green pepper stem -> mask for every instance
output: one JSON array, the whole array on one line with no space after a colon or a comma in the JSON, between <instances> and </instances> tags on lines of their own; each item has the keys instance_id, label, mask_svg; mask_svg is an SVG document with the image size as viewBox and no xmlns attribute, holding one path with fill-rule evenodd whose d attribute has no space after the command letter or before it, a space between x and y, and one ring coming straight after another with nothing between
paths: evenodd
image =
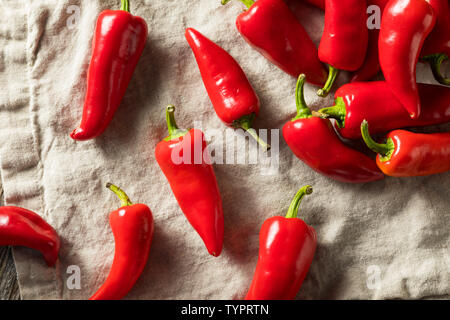
<instances>
[{"instance_id":1,"label":"green pepper stem","mask_svg":"<svg viewBox=\"0 0 450 320\"><path fill-rule=\"evenodd\" d=\"M254 0L253 0L238 0L241 1L249 10L250 8L255 2ZM221 3L223 5L225 5L231 1L232 0L222 0Z\"/></svg>"},{"instance_id":2,"label":"green pepper stem","mask_svg":"<svg viewBox=\"0 0 450 320\"><path fill-rule=\"evenodd\" d=\"M129 0L121 0L121 10L128 12L130 12Z\"/></svg>"},{"instance_id":3,"label":"green pepper stem","mask_svg":"<svg viewBox=\"0 0 450 320\"><path fill-rule=\"evenodd\" d=\"M265 152L269 151L271 148L271 146L260 138L255 129L252 128L252 125L256 116L255 116L254 112L253 114L246 116L242 117L241 119L237 120L232 125L236 128L240 128L244 130L251 135Z\"/></svg>"},{"instance_id":4,"label":"green pepper stem","mask_svg":"<svg viewBox=\"0 0 450 320\"><path fill-rule=\"evenodd\" d=\"M127 206L131 206L132 204L131 200L129 198L125 192L117 186L113 184L107 182L106 187L115 193L119 198L121 202L121 206L123 207Z\"/></svg>"},{"instance_id":5,"label":"green pepper stem","mask_svg":"<svg viewBox=\"0 0 450 320\"><path fill-rule=\"evenodd\" d=\"M311 117L312 113L307 104L305 100L304 93L304 88L306 79L306 75L304 74L300 74L297 81L295 92L296 103L297 113L295 119L299 119Z\"/></svg>"},{"instance_id":6,"label":"green pepper stem","mask_svg":"<svg viewBox=\"0 0 450 320\"><path fill-rule=\"evenodd\" d=\"M326 116L328 118L332 118L336 120L340 128L343 128L345 125L345 120L347 111L346 110L346 106L344 101L342 97L338 97L335 102L335 106L323 108L319 110L319 113Z\"/></svg>"},{"instance_id":7,"label":"green pepper stem","mask_svg":"<svg viewBox=\"0 0 450 320\"><path fill-rule=\"evenodd\" d=\"M369 132L369 126L367 120L363 120L361 124L361 131L362 137L367 146L373 151L381 155L382 156L387 156L391 150L390 149L388 145L389 144L380 144L374 141Z\"/></svg>"},{"instance_id":8,"label":"green pepper stem","mask_svg":"<svg viewBox=\"0 0 450 320\"><path fill-rule=\"evenodd\" d=\"M176 110L175 106L171 105L169 105L166 109L166 119L169 135L168 137L163 140L168 141L169 141L185 135L188 131L189 130L180 129L177 125L175 118L175 110Z\"/></svg>"},{"instance_id":9,"label":"green pepper stem","mask_svg":"<svg viewBox=\"0 0 450 320\"><path fill-rule=\"evenodd\" d=\"M327 97L330 92L340 72L340 70L330 65L329 68L328 78L323 88L318 90L317 95L321 97Z\"/></svg>"},{"instance_id":10,"label":"green pepper stem","mask_svg":"<svg viewBox=\"0 0 450 320\"><path fill-rule=\"evenodd\" d=\"M438 82L444 85L449 86L450 86L450 78L446 78L442 75L441 70L441 66L443 62L449 59L449 58L446 54L442 53L437 53L439 54L434 54L426 56L422 58L423 61L428 62L431 68L433 75Z\"/></svg>"},{"instance_id":11,"label":"green pepper stem","mask_svg":"<svg viewBox=\"0 0 450 320\"><path fill-rule=\"evenodd\" d=\"M313 188L309 185L302 187L297 193L291 203L287 213L286 218L297 218L300 204L302 200L305 195L309 195L313 192Z\"/></svg>"}]
</instances>

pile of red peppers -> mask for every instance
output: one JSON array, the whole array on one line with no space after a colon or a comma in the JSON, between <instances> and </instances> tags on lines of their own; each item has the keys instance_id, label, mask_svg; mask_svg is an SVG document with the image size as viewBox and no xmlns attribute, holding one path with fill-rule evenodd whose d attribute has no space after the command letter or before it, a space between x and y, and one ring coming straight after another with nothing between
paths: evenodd
<instances>
[{"instance_id":1,"label":"pile of red peppers","mask_svg":"<svg viewBox=\"0 0 450 320\"><path fill-rule=\"evenodd\" d=\"M306 0L325 11L324 33L317 49L301 22L283 0L240 0L247 9L236 18L236 28L246 42L283 71L297 79L295 99L297 114L282 127L283 138L295 156L321 175L345 183L366 183L382 179L386 176L399 177L425 176L450 171L450 133L423 133L406 131L406 127L420 127L450 122L450 80L441 74L441 66L450 54L450 12L448 0ZM120 104L146 45L148 30L145 19L130 14L129 0L121 0L121 10L106 10L99 15L94 36L91 62L88 71L86 97L80 126L69 135L75 140L88 140L98 137L106 130ZM170 186L182 212L203 241L209 254L217 258L222 253L224 233L224 216L221 196L213 166L209 158L204 133L197 129L180 129L175 120L175 106L169 105L166 110L168 136L155 146L155 157ZM301 200L312 193L312 187L308 185L297 191L285 217L278 216L265 220L260 231L260 252L254 276L245 299L250 300L290 300L296 297L312 263L318 241L316 231L297 216ZM257 141L264 152L270 151L270 145L260 138L253 127L261 108L259 97L239 64L227 51L193 28L187 28L185 36L196 60L204 85L217 115L227 126L244 129ZM115 254L111 269L103 285L92 295L91 300L115 300L124 298L135 284L146 266L152 242L154 226L153 214L146 204L133 204L123 190L108 182L107 187L119 197L122 206L108 216L115 241ZM48 267L57 263L60 241L57 232L37 214L21 207L0 207L0 245L25 246L41 252ZM304 98L305 82L322 87L317 92L320 97L328 95L341 71L352 72L351 82L335 90L335 105L312 112ZM419 62L429 63L438 84L424 84L416 82L416 67ZM367 29L368 6L379 8L381 29ZM377 154L376 159L349 146L345 139L361 140ZM371 135L389 132L383 141L375 141ZM381 70L385 80L372 81ZM188 154L182 150L195 150ZM221 0L224 5L231 0Z\"/></svg>"}]
</instances>

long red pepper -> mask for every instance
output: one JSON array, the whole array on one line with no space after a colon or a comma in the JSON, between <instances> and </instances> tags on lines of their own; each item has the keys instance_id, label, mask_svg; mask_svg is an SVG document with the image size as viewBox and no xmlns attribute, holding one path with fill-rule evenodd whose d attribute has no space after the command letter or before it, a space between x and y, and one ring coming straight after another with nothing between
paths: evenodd
<instances>
[{"instance_id":1,"label":"long red pepper","mask_svg":"<svg viewBox=\"0 0 450 320\"><path fill-rule=\"evenodd\" d=\"M429 62L436 80L445 85L450 85L450 79L444 77L440 71L442 63L449 58L450 54L450 6L448 0L426 0L432 7L437 17L436 25L435 26L425 41L421 53L422 60Z\"/></svg>"},{"instance_id":2,"label":"long red pepper","mask_svg":"<svg viewBox=\"0 0 450 320\"><path fill-rule=\"evenodd\" d=\"M369 35L368 46L366 56L363 64L353 75L351 82L367 81L371 79L377 75L381 70L379 62L379 46L378 48L380 30L377 28L373 29L369 29ZM385 7L389 0L367 0L367 4L370 6L377 6L379 7L381 15L384 11Z\"/></svg>"},{"instance_id":3,"label":"long red pepper","mask_svg":"<svg viewBox=\"0 0 450 320\"><path fill-rule=\"evenodd\" d=\"M408 113L400 102L393 94L388 84L384 81L377 81L373 82L363 82L347 84L337 90L335 96L335 105L318 111L330 118L336 119L335 127L342 137L349 139L357 139L361 138L361 122L365 119L370 123L372 133L383 133L395 129L407 127L417 127L450 122L450 88L438 85L424 84L418 84L419 94L422 106L422 113L418 120L411 119Z\"/></svg>"},{"instance_id":4,"label":"long red pepper","mask_svg":"<svg viewBox=\"0 0 450 320\"><path fill-rule=\"evenodd\" d=\"M317 92L318 95L324 97L328 95L338 75L340 70L355 71L362 66L365 59L368 45L367 8L367 4L366 0L325 0L325 25L323 35L319 47L319 59L323 62L329 64L329 72L328 79L324 87Z\"/></svg>"},{"instance_id":5,"label":"long red pepper","mask_svg":"<svg viewBox=\"0 0 450 320\"><path fill-rule=\"evenodd\" d=\"M421 107L416 78L416 66L418 62L421 49L425 39L433 28L436 21L436 17L431 6L424 0L390 0L385 9L382 17L379 44L379 48L380 64L387 83L388 83L397 99L402 103L413 119L417 119L420 115Z\"/></svg>"},{"instance_id":6,"label":"long red pepper","mask_svg":"<svg viewBox=\"0 0 450 320\"><path fill-rule=\"evenodd\" d=\"M129 0L122 0L122 9L117 11L107 10L102 12L98 18L93 43L93 51L88 73L87 84L87 91L83 110L83 114L80 126L72 132L71 137L76 140L86 140L94 138L100 135L106 130L122 100L145 46L148 31L146 22L142 18L134 16L129 13Z\"/></svg>"},{"instance_id":7,"label":"long red pepper","mask_svg":"<svg viewBox=\"0 0 450 320\"><path fill-rule=\"evenodd\" d=\"M374 141L369 134L369 127L367 121L363 121L361 128L363 138L369 148L378 153L377 158L377 163L380 169L387 175L397 177L402 177L425 176L445 172L450 170L450 133L439 133L429 134L415 133L403 130L396 130L389 133L386 139L386 143L380 144Z\"/></svg>"},{"instance_id":8,"label":"long red pepper","mask_svg":"<svg viewBox=\"0 0 450 320\"><path fill-rule=\"evenodd\" d=\"M247 300L293 300L299 291L313 260L317 244L317 236L313 227L309 226L302 220L297 217L300 204L304 196L311 194L313 190L311 186L305 186L298 191L289 208L286 217L277 216L270 218L264 222L260 232L260 240L259 257L251 286L245 298Z\"/></svg>"},{"instance_id":9,"label":"long red pepper","mask_svg":"<svg viewBox=\"0 0 450 320\"><path fill-rule=\"evenodd\" d=\"M289 146L296 156L314 170L322 174L339 181L351 183L363 183L383 179L384 176L377 167L376 162L363 154L345 145L338 137L330 121L319 117L313 116L304 99L303 88L305 79L302 74L297 82L296 94L297 116L285 124L283 128L283 136Z\"/></svg>"},{"instance_id":10,"label":"long red pepper","mask_svg":"<svg viewBox=\"0 0 450 320\"><path fill-rule=\"evenodd\" d=\"M107 187L117 195L121 201L121 208L115 211L111 212L109 219L111 228L114 235L115 243L115 251L113 263L106 281L89 300L121 300L133 287L143 271L147 263L154 231L154 222L151 210L145 204L132 204L126 193L116 186L108 183Z\"/></svg>"},{"instance_id":11,"label":"long red pepper","mask_svg":"<svg viewBox=\"0 0 450 320\"><path fill-rule=\"evenodd\" d=\"M60 240L55 230L37 214L29 210L17 207L9 206L0 207L0 246L23 246L37 250L41 252L48 266L54 266L58 258L58 254L60 247Z\"/></svg>"},{"instance_id":12,"label":"long red pepper","mask_svg":"<svg viewBox=\"0 0 450 320\"><path fill-rule=\"evenodd\" d=\"M254 120L258 116L260 108L260 101L242 69L230 54L196 30L189 27L186 31L185 36L194 54L200 70L204 85L217 114L222 121L229 126L246 130L261 146L265 150L271 149L269 145L259 138L256 132L252 127Z\"/></svg>"},{"instance_id":13,"label":"long red pepper","mask_svg":"<svg viewBox=\"0 0 450 320\"><path fill-rule=\"evenodd\" d=\"M313 42L303 27L283 0L259 0L256 2L252 0L239 0L247 6L248 10L237 17L236 24L238 30L247 42L264 56L284 71L292 76L297 77L302 73L306 74L309 82L316 85L324 85L327 76L326 72L318 58L317 50ZM225 4L232 0L222 0L222 4Z\"/></svg>"},{"instance_id":14,"label":"long red pepper","mask_svg":"<svg viewBox=\"0 0 450 320\"><path fill-rule=\"evenodd\" d=\"M220 255L223 244L224 222L221 196L219 190L215 174L208 154L203 132L197 129L185 130L178 128L174 117L175 107L169 106L166 112L166 116L169 132L169 136L157 144L155 151L156 160L168 181L181 209L190 223L202 238L209 253L216 257Z\"/></svg>"}]
</instances>

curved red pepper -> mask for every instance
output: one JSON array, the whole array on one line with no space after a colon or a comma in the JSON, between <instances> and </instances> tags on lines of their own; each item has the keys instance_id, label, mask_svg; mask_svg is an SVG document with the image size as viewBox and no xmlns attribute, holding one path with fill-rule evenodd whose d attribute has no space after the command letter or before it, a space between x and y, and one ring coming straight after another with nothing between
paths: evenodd
<instances>
[{"instance_id":1,"label":"curved red pepper","mask_svg":"<svg viewBox=\"0 0 450 320\"><path fill-rule=\"evenodd\" d=\"M361 123L365 118L371 125L371 130L373 134L386 132L394 129L408 127L417 127L450 122L450 88L444 87L439 85L423 84L418 84L418 88L421 102L423 107L421 116L417 120L411 119L408 113L400 102L393 94L388 84L384 81L377 81L373 82L365 82L346 84L336 91L335 98L335 105L331 107L319 110L319 112L330 118L336 119L335 127L342 137L349 139L357 139L361 138Z\"/></svg>"},{"instance_id":2,"label":"curved red pepper","mask_svg":"<svg viewBox=\"0 0 450 320\"><path fill-rule=\"evenodd\" d=\"M420 52L424 41L435 25L436 17L430 5L424 0L391 0L387 5L382 16L379 44L379 48L380 64L387 83L388 83L397 99L400 101L413 119L419 118L421 110L421 106L416 79L416 66L418 62Z\"/></svg>"},{"instance_id":3,"label":"curved red pepper","mask_svg":"<svg viewBox=\"0 0 450 320\"><path fill-rule=\"evenodd\" d=\"M329 64L329 74L327 82L323 88L318 91L318 95L324 97L328 95L339 73L339 70L354 71L361 67L365 59L368 45L367 10L367 4L366 0L325 0L325 25L323 35L319 47L319 59L323 62Z\"/></svg>"},{"instance_id":4,"label":"curved red pepper","mask_svg":"<svg viewBox=\"0 0 450 320\"><path fill-rule=\"evenodd\" d=\"M305 186L298 191L290 206L286 217L279 216L271 218L265 221L260 232L260 245L258 261L255 272L246 300L293 300L297 294L307 274L315 253L317 242L316 230L297 217L299 206L301 201L304 196L312 193L312 186Z\"/></svg>"},{"instance_id":5,"label":"curved red pepper","mask_svg":"<svg viewBox=\"0 0 450 320\"><path fill-rule=\"evenodd\" d=\"M258 0L256 3L252 0L239 0L249 7L247 11L238 16L236 23L238 30L247 42L255 49L285 72L297 78L302 73L306 74L309 82L318 85L323 85L326 80L326 73L318 57L317 49L306 31L283 0ZM223 5L231 0L223 0Z\"/></svg>"},{"instance_id":6,"label":"curved red pepper","mask_svg":"<svg viewBox=\"0 0 450 320\"><path fill-rule=\"evenodd\" d=\"M382 179L384 176L377 167L375 161L361 153L345 145L339 138L334 130L330 120L313 116L304 99L303 91L304 81L304 75L301 75L298 80L296 92L297 116L283 126L283 136L289 146L296 156L314 170L329 177L342 182L355 183L363 183Z\"/></svg>"},{"instance_id":7,"label":"curved red pepper","mask_svg":"<svg viewBox=\"0 0 450 320\"><path fill-rule=\"evenodd\" d=\"M432 6L437 18L436 24L424 43L421 53L422 60L429 62L436 80L442 84L446 85L450 85L450 79L444 77L440 71L442 63L449 58L450 54L450 6L448 0L425 0Z\"/></svg>"},{"instance_id":8,"label":"curved red pepper","mask_svg":"<svg viewBox=\"0 0 450 320\"><path fill-rule=\"evenodd\" d=\"M260 108L260 101L242 69L230 54L210 40L194 29L188 28L186 31L185 36L194 54L200 70L204 85L217 114L224 123L235 128L242 128L251 134L262 147L265 150L271 149L269 145L260 139L256 132L252 127L254 120L258 116Z\"/></svg>"},{"instance_id":9,"label":"curved red pepper","mask_svg":"<svg viewBox=\"0 0 450 320\"><path fill-rule=\"evenodd\" d=\"M203 132L197 129L183 130L177 127L174 116L175 108L170 105L166 111L169 136L158 144L155 151L156 160L168 181L181 209L190 223L202 238L209 253L217 258L220 254L223 246L224 221L221 197L215 175L208 152Z\"/></svg>"},{"instance_id":10,"label":"curved red pepper","mask_svg":"<svg viewBox=\"0 0 450 320\"><path fill-rule=\"evenodd\" d=\"M380 30L376 28L377 29L370 29L369 34L368 45L366 57L364 61L362 66L355 72L350 82L366 81L371 79L377 75L381 70L379 62L379 46L378 48ZM369 6L375 5L379 7L382 15L389 0L368 0L367 2Z\"/></svg>"},{"instance_id":11,"label":"curved red pepper","mask_svg":"<svg viewBox=\"0 0 450 320\"><path fill-rule=\"evenodd\" d=\"M363 138L369 148L378 153L377 158L377 163L380 169L387 175L395 177L402 177L425 176L445 172L450 170L450 133L439 133L429 134L415 133L403 130L395 130L388 134L385 144L381 144L377 143L371 138L367 121L363 121L361 128Z\"/></svg>"},{"instance_id":12,"label":"curved red pepper","mask_svg":"<svg viewBox=\"0 0 450 320\"><path fill-rule=\"evenodd\" d=\"M99 15L93 41L93 51L88 73L87 86L87 91L83 110L83 114L80 126L72 132L71 137L76 140L86 140L94 138L100 135L106 130L122 100L145 46L148 32L146 23L142 18L134 16L129 13L128 0L122 0L122 10L113 11L109 10L104 11Z\"/></svg>"},{"instance_id":13,"label":"curved red pepper","mask_svg":"<svg viewBox=\"0 0 450 320\"><path fill-rule=\"evenodd\" d=\"M48 266L54 266L58 258L58 254L60 247L60 240L55 230L37 214L29 210L18 207L8 206L2 206L0 209L0 246L22 246L34 249L41 252Z\"/></svg>"},{"instance_id":14,"label":"curved red pepper","mask_svg":"<svg viewBox=\"0 0 450 320\"><path fill-rule=\"evenodd\" d=\"M154 231L154 222L151 210L145 204L132 204L129 198L121 189L116 186L108 183L106 187L113 191L120 198L122 207L115 211L111 212L109 219L111 228L114 235L115 243L115 251L113 263L106 281L89 300L120 300L131 290L142 273L147 263Z\"/></svg>"}]
</instances>

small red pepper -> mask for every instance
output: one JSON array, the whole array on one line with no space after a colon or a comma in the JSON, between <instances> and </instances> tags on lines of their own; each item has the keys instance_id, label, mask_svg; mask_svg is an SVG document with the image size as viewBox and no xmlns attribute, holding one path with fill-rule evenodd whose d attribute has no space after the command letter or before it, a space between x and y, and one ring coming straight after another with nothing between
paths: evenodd
<instances>
[{"instance_id":1,"label":"small red pepper","mask_svg":"<svg viewBox=\"0 0 450 320\"><path fill-rule=\"evenodd\" d=\"M260 101L242 69L230 54L196 30L189 27L186 31L185 36L194 54L200 70L204 85L217 114L222 121L229 126L246 130L261 146L265 150L271 149L269 145L259 138L256 132L252 127L254 120L258 116L260 108Z\"/></svg>"},{"instance_id":2,"label":"small red pepper","mask_svg":"<svg viewBox=\"0 0 450 320\"><path fill-rule=\"evenodd\" d=\"M224 223L222 202L216 178L209 156L203 132L197 129L185 130L178 128L174 116L175 106L168 106L166 116L169 132L169 136L157 144L155 151L156 160L168 181L181 209L190 223L202 238L209 253L217 258L220 254L223 246Z\"/></svg>"},{"instance_id":3,"label":"small red pepper","mask_svg":"<svg viewBox=\"0 0 450 320\"><path fill-rule=\"evenodd\" d=\"M300 203L304 196L311 194L313 190L311 186L305 186L298 191L289 208L286 217L277 216L267 219L262 226L260 233L260 240L259 257L251 286L244 300L293 300L299 291L313 260L317 244L317 236L313 227L309 226L302 220L297 217Z\"/></svg>"},{"instance_id":4,"label":"small red pepper","mask_svg":"<svg viewBox=\"0 0 450 320\"><path fill-rule=\"evenodd\" d=\"M88 73L87 86L87 91L83 110L83 114L80 126L72 132L71 137L76 140L86 140L94 138L100 135L106 130L122 100L145 46L148 31L146 22L142 18L134 16L129 13L129 0L122 0L122 9L117 11L107 10L102 12L98 17L93 44L93 51Z\"/></svg>"},{"instance_id":5,"label":"small red pepper","mask_svg":"<svg viewBox=\"0 0 450 320\"><path fill-rule=\"evenodd\" d=\"M106 281L89 300L120 300L131 290L142 273L147 263L154 231L154 222L151 210L145 204L132 204L126 193L116 186L108 183L106 187L115 193L121 201L122 207L115 211L111 212L109 219L111 228L114 235L115 243L115 251L113 263Z\"/></svg>"},{"instance_id":6,"label":"small red pepper","mask_svg":"<svg viewBox=\"0 0 450 320\"><path fill-rule=\"evenodd\" d=\"M393 94L388 84L384 81L376 81L372 82L363 82L347 84L337 90L335 96L335 105L318 111L327 117L336 119L335 127L342 137L349 139L357 139L361 138L361 123L365 118L371 125L371 130L373 134L378 133L383 133L395 129L407 127L417 127L450 122L450 88L444 87L439 85L423 84L418 84L419 95L423 107L421 116L417 120L411 119L408 113L400 102Z\"/></svg>"},{"instance_id":7,"label":"small red pepper","mask_svg":"<svg viewBox=\"0 0 450 320\"><path fill-rule=\"evenodd\" d=\"M450 53L450 6L448 0L426 0L432 7L437 17L436 25L435 26L425 41L421 53L422 61L427 61L431 66L435 79L442 84L446 85L450 85L450 79L444 77L441 73L441 66L444 61L449 59Z\"/></svg>"},{"instance_id":8,"label":"small red pepper","mask_svg":"<svg viewBox=\"0 0 450 320\"><path fill-rule=\"evenodd\" d=\"M369 36L367 52L366 57L363 64L354 74L350 82L368 81L377 75L381 70L379 62L379 46L378 48L380 30L377 28L369 30ZM382 14L389 0L368 0L367 2L370 7L374 5L380 7L380 13Z\"/></svg>"},{"instance_id":9,"label":"small red pepper","mask_svg":"<svg viewBox=\"0 0 450 320\"><path fill-rule=\"evenodd\" d=\"M416 79L416 66L418 62L421 49L424 41L435 25L436 17L431 6L424 0L390 0L385 9L382 17L379 44L379 50L380 64L387 83L388 83L397 99L400 101L413 119L419 118L421 110L421 106Z\"/></svg>"},{"instance_id":10,"label":"small red pepper","mask_svg":"<svg viewBox=\"0 0 450 320\"><path fill-rule=\"evenodd\" d=\"M325 0L325 25L323 35L319 47L319 59L323 62L329 64L329 72L328 79L324 87L317 92L319 96L324 97L328 95L338 75L340 70L355 71L361 67L365 59L368 45L367 8L367 4L366 0Z\"/></svg>"},{"instance_id":11,"label":"small red pepper","mask_svg":"<svg viewBox=\"0 0 450 320\"><path fill-rule=\"evenodd\" d=\"M282 70L294 77L298 77L302 73L306 74L309 82L316 85L324 85L327 75L319 59L316 47L304 28L283 0L259 0L256 2L252 0L239 0L247 6L248 10L237 17L236 25L238 30L244 38L250 45ZM227 3L231 0L222 0L222 5Z\"/></svg>"},{"instance_id":12,"label":"small red pepper","mask_svg":"<svg viewBox=\"0 0 450 320\"><path fill-rule=\"evenodd\" d=\"M385 144L379 144L372 139L369 133L369 126L367 121L363 121L361 125L362 136L368 147L377 153L377 163L379 167L386 175L396 177L404 177L425 176L445 172L450 170L450 133L439 133L429 134L415 133L403 130L395 130L389 133Z\"/></svg>"},{"instance_id":13,"label":"small red pepper","mask_svg":"<svg viewBox=\"0 0 450 320\"><path fill-rule=\"evenodd\" d=\"M29 210L17 207L9 206L0 207L0 246L22 246L34 249L41 252L48 266L54 266L58 258L58 254L60 247L60 240L55 230L37 214Z\"/></svg>"},{"instance_id":14,"label":"small red pepper","mask_svg":"<svg viewBox=\"0 0 450 320\"><path fill-rule=\"evenodd\" d=\"M303 93L304 81L304 75L300 75L296 90L297 116L283 126L283 136L289 146L296 156L314 170L329 177L342 182L355 183L363 183L383 179L384 175L379 170L374 160L359 152L345 145L339 138L336 133L330 120L314 116L306 104Z\"/></svg>"}]
</instances>

